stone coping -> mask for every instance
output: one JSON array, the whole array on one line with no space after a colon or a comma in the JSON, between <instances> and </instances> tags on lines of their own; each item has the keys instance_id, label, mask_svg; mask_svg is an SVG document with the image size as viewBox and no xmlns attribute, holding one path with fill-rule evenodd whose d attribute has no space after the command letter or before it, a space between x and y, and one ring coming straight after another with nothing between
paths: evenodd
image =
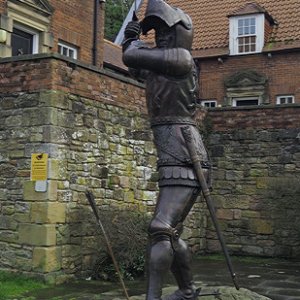
<instances>
[{"instance_id":1,"label":"stone coping","mask_svg":"<svg viewBox=\"0 0 300 300\"><path fill-rule=\"evenodd\" d=\"M242 111L257 110L276 109L284 109L293 108L298 109L300 108L300 104L296 103L292 103L294 104L282 104L278 105L272 104L264 105L242 106L238 107L228 106L219 107L207 108L207 110L211 112L218 111Z\"/></svg>"}]
</instances>

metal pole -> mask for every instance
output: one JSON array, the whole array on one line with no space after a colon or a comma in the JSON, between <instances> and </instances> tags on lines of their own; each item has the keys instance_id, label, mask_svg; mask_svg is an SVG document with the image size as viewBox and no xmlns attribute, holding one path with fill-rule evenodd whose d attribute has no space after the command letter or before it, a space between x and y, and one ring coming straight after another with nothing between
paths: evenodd
<instances>
[{"instance_id":1,"label":"metal pole","mask_svg":"<svg viewBox=\"0 0 300 300\"><path fill-rule=\"evenodd\" d=\"M117 273L122 287L127 300L129 300L129 296L121 273L114 255L111 244L100 219L98 209L95 202L94 196L91 191L87 191L86 194L86 196L91 206L98 223L99 227L100 227L104 237L108 250L113 262L115 269Z\"/></svg>"}]
</instances>

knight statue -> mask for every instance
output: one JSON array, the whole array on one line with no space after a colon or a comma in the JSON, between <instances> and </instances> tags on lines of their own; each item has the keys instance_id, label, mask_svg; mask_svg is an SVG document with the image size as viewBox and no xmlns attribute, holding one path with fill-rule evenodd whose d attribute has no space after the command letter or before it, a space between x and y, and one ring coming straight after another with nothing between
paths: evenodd
<instances>
[{"instance_id":1,"label":"knight statue","mask_svg":"<svg viewBox=\"0 0 300 300\"><path fill-rule=\"evenodd\" d=\"M172 7L162 0L149 0L146 10L144 19L139 23L137 19L129 22L125 30L125 37L123 43L123 61L128 67L131 74L137 78L142 78L146 84L146 96L148 112L158 156L157 164L159 176L159 193L154 214L148 229L149 235L147 286L147 300L162 300L162 292L163 278L169 269L173 274L179 287L173 294L166 296L165 300L190 300L198 298L191 271L191 255L187 244L180 238L183 228L183 223L196 200L201 190L182 132L182 127L189 127L206 177L209 169L208 157L200 134L194 120L196 109L196 101L198 94L198 81L196 68L190 52L193 38L193 25L190 17L178 8ZM155 47L149 47L139 39L141 34L147 34L153 28L155 33Z\"/></svg>"}]
</instances>

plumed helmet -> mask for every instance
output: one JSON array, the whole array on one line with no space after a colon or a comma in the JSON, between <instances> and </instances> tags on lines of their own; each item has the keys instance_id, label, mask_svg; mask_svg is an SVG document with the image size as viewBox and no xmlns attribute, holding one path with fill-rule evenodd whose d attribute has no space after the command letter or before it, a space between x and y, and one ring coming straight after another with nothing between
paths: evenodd
<instances>
[{"instance_id":1,"label":"plumed helmet","mask_svg":"<svg viewBox=\"0 0 300 300\"><path fill-rule=\"evenodd\" d=\"M166 23L168 27L176 26L176 47L184 48L190 50L192 45L193 35L193 29L192 22L191 18L180 9L168 5L165 1L161 0L148 0L148 3L144 18L141 23L143 34L146 34L150 29L155 29L155 18L158 18Z\"/></svg>"}]
</instances>

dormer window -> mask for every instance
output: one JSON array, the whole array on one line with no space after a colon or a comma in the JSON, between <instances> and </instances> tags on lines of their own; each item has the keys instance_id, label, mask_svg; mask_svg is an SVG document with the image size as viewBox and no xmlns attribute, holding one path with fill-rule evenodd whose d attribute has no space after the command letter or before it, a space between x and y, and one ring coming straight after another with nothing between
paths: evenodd
<instances>
[{"instance_id":1,"label":"dormer window","mask_svg":"<svg viewBox=\"0 0 300 300\"><path fill-rule=\"evenodd\" d=\"M251 15L239 17L230 17L230 55L240 55L252 53L257 53L262 51L264 44L264 26L265 22L263 14Z\"/></svg>"},{"instance_id":2,"label":"dormer window","mask_svg":"<svg viewBox=\"0 0 300 300\"><path fill-rule=\"evenodd\" d=\"M238 52L240 53L244 53L255 52L256 50L256 18L254 17L250 17L248 18L244 18L238 19L238 38L237 36L238 44Z\"/></svg>"},{"instance_id":3,"label":"dormer window","mask_svg":"<svg viewBox=\"0 0 300 300\"><path fill-rule=\"evenodd\" d=\"M265 30L265 27L271 26L275 24L275 20L271 17L265 9L256 3L247 3L247 4L228 15L230 28L229 29L229 41L230 55L242 55L262 52L264 45L265 37L265 31L267 34L269 29Z\"/></svg>"}]
</instances>

